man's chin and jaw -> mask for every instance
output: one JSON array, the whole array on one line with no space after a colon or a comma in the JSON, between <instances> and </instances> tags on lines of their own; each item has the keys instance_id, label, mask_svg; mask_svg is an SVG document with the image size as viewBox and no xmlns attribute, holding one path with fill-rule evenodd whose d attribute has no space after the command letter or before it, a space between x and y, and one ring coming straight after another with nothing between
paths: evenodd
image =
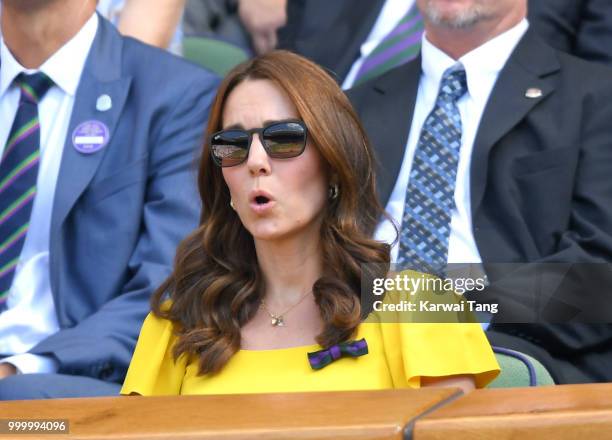
<instances>
[{"instance_id":1,"label":"man's chin and jaw","mask_svg":"<svg viewBox=\"0 0 612 440\"><path fill-rule=\"evenodd\" d=\"M421 11L426 20L430 23L435 26L452 29L468 29L483 21L494 19L496 15L495 4L497 0L492 1L486 0L418 0Z\"/></svg>"},{"instance_id":2,"label":"man's chin and jaw","mask_svg":"<svg viewBox=\"0 0 612 440\"><path fill-rule=\"evenodd\" d=\"M16 10L33 11L43 9L47 7L53 6L60 3L66 0L2 0L3 7L7 7Z\"/></svg>"},{"instance_id":3,"label":"man's chin and jaw","mask_svg":"<svg viewBox=\"0 0 612 440\"><path fill-rule=\"evenodd\" d=\"M474 49L512 28L525 18L527 11L527 0L416 0L423 17L428 41L455 59L459 58Z\"/></svg>"}]
</instances>

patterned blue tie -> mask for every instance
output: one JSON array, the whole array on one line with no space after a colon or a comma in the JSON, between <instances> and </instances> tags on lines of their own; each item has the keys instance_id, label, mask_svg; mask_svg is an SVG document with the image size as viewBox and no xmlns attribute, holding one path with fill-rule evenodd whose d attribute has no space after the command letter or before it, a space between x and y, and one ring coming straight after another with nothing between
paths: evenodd
<instances>
[{"instance_id":1,"label":"patterned blue tie","mask_svg":"<svg viewBox=\"0 0 612 440\"><path fill-rule=\"evenodd\" d=\"M445 270L447 263L452 211L454 207L454 193L462 133L462 124L457 102L467 91L466 71L460 66L453 66L444 72L435 106L425 121L417 145L410 174L403 214L397 263L398 267L412 269L441 276Z\"/></svg>"},{"instance_id":2,"label":"patterned blue tie","mask_svg":"<svg viewBox=\"0 0 612 440\"><path fill-rule=\"evenodd\" d=\"M21 91L19 105L0 163L0 312L4 311L21 252L27 233L35 195L40 157L40 129L38 115L38 103L52 85L52 81L42 73L27 75L22 73L15 80Z\"/></svg>"}]
</instances>

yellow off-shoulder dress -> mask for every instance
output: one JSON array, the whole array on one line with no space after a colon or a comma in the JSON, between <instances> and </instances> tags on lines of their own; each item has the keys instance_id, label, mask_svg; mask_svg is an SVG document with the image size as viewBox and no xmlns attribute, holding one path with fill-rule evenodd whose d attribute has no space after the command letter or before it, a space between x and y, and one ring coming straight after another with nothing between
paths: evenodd
<instances>
[{"instance_id":1,"label":"yellow off-shoulder dress","mask_svg":"<svg viewBox=\"0 0 612 440\"><path fill-rule=\"evenodd\" d=\"M315 345L269 350L239 350L218 374L198 376L198 360L181 356L175 363L172 352L176 339L171 322L149 314L144 323L121 394L137 393L141 395L177 395L329 391L370 390L401 388L419 388L422 377L438 377L454 375L474 375L476 387L483 387L495 378L499 371L499 366L479 323L442 323L386 322L370 318L358 327L355 341L365 337L369 353L356 358L344 357L336 360L319 370L312 369L306 353L322 350L320 346Z\"/></svg>"}]
</instances>

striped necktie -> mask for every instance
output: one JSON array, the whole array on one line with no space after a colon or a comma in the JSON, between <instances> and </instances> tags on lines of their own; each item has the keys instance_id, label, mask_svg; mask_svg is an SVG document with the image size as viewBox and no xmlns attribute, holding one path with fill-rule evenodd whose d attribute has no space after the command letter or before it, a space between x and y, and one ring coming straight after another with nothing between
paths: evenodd
<instances>
[{"instance_id":1,"label":"striped necktie","mask_svg":"<svg viewBox=\"0 0 612 440\"><path fill-rule=\"evenodd\" d=\"M353 86L360 84L370 79L378 76L393 68L403 64L415 58L419 52L421 43L421 38L423 31L423 22L415 2L414 4L391 32L382 40L366 58L360 68L355 78Z\"/></svg>"},{"instance_id":2,"label":"striped necktie","mask_svg":"<svg viewBox=\"0 0 612 440\"><path fill-rule=\"evenodd\" d=\"M38 103L52 85L52 81L42 73L27 75L22 73L15 80L21 91L19 105L0 164L0 312L5 310L9 293L28 229L36 188L40 155L40 129L38 115Z\"/></svg>"},{"instance_id":3,"label":"striped necktie","mask_svg":"<svg viewBox=\"0 0 612 440\"><path fill-rule=\"evenodd\" d=\"M443 277L447 265L448 249L451 227L452 210L455 206L454 196L459 156L462 140L462 124L457 102L467 91L467 81L465 69L454 66L444 72L436 102L433 109L426 119L420 134L410 173L402 221L398 258L396 263L402 269L409 268Z\"/></svg>"}]
</instances>

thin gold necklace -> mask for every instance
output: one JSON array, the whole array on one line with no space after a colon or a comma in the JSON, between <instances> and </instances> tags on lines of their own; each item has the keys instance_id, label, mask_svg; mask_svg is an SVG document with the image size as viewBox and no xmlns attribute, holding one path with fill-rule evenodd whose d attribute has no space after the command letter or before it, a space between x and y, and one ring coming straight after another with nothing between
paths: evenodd
<instances>
[{"instance_id":1,"label":"thin gold necklace","mask_svg":"<svg viewBox=\"0 0 612 440\"><path fill-rule=\"evenodd\" d=\"M265 299L261 299L261 306L264 310L269 316L271 320L271 325L274 327L281 327L285 326L285 315L290 311L299 305L310 293L308 290L298 301L283 312L278 314L272 313L268 308L264 300Z\"/></svg>"}]
</instances>

